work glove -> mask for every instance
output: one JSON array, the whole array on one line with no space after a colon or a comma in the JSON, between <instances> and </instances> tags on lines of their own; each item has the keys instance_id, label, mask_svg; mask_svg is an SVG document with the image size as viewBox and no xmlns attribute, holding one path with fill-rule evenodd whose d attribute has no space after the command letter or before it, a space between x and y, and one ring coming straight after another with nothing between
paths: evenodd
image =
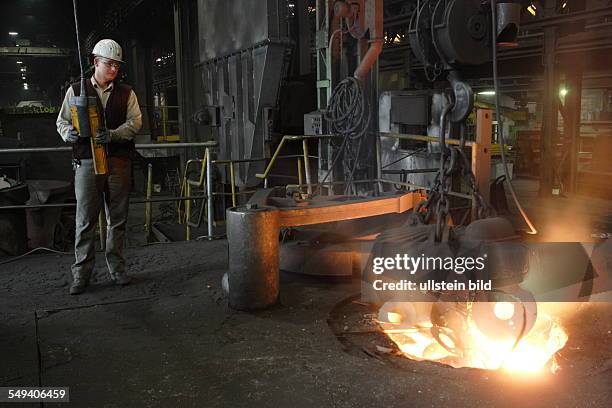
<instances>
[{"instance_id":1,"label":"work glove","mask_svg":"<svg viewBox=\"0 0 612 408\"><path fill-rule=\"evenodd\" d=\"M98 130L95 137L95 142L98 144L107 144L111 142L112 140L112 135L111 130L103 128L99 129Z\"/></svg>"},{"instance_id":2,"label":"work glove","mask_svg":"<svg viewBox=\"0 0 612 408\"><path fill-rule=\"evenodd\" d=\"M66 138L66 142L69 143L75 143L78 141L79 137L79 133L74 126L71 125L70 128L69 132Z\"/></svg>"}]
</instances>

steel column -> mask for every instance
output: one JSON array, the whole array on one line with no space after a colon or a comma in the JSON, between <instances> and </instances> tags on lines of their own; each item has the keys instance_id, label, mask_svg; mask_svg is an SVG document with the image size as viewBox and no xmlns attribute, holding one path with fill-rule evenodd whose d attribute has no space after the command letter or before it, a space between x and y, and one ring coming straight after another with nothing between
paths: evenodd
<instances>
[{"instance_id":1,"label":"steel column","mask_svg":"<svg viewBox=\"0 0 612 408\"><path fill-rule=\"evenodd\" d=\"M539 195L546 198L552 194L554 166L555 162L554 141L557 137L559 103L558 92L558 85L556 69L556 53L557 31L555 27L545 29L545 77L543 108L543 120L541 140L540 183Z\"/></svg>"},{"instance_id":2,"label":"steel column","mask_svg":"<svg viewBox=\"0 0 612 408\"><path fill-rule=\"evenodd\" d=\"M190 19L189 7L192 2L185 0L175 0L174 7L174 22L175 54L177 82L177 94L179 109L179 113L178 117L181 140L189 141L194 139L194 127L190 117L193 112L193 91L195 84L193 73L194 60L192 48Z\"/></svg>"},{"instance_id":3,"label":"steel column","mask_svg":"<svg viewBox=\"0 0 612 408\"><path fill-rule=\"evenodd\" d=\"M476 142L472 147L472 171L476 179L476 184L480 193L487 203L489 202L490 188L491 162L492 117L492 111L487 109L479 109L477 112L476 135Z\"/></svg>"},{"instance_id":4,"label":"steel column","mask_svg":"<svg viewBox=\"0 0 612 408\"><path fill-rule=\"evenodd\" d=\"M299 75L306 75L311 73L310 41L310 26L308 6L308 0L297 0L295 3L295 12L298 28Z\"/></svg>"},{"instance_id":5,"label":"steel column","mask_svg":"<svg viewBox=\"0 0 612 408\"><path fill-rule=\"evenodd\" d=\"M566 115L564 118L564 136L570 140L570 146L568 158L569 162L569 179L566 188L567 193L575 193L577 188L578 159L580 147L581 98L582 88L582 75L583 69L582 64L578 63L567 70L566 75L566 88L568 92L565 98L565 109Z\"/></svg>"}]
</instances>

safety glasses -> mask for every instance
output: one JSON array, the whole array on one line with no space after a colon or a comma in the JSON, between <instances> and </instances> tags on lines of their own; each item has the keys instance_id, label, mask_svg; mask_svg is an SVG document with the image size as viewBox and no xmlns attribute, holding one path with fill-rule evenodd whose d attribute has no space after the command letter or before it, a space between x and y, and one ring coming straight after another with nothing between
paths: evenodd
<instances>
[{"instance_id":1,"label":"safety glasses","mask_svg":"<svg viewBox=\"0 0 612 408\"><path fill-rule=\"evenodd\" d=\"M121 64L117 62L110 60L108 60L102 59L100 57L99 61L104 64L107 68L114 68L117 70L119 70L121 66Z\"/></svg>"}]
</instances>

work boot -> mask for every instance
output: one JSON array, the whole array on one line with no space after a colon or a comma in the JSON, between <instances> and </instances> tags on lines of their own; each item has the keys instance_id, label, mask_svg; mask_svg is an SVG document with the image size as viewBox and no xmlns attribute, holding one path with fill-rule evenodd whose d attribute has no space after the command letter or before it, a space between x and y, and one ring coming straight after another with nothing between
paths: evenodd
<instances>
[{"instance_id":1,"label":"work boot","mask_svg":"<svg viewBox=\"0 0 612 408\"><path fill-rule=\"evenodd\" d=\"M133 282L132 278L125 274L121 274L113 278L114 283L117 285L124 286L128 285Z\"/></svg>"},{"instance_id":2,"label":"work boot","mask_svg":"<svg viewBox=\"0 0 612 408\"><path fill-rule=\"evenodd\" d=\"M84 282L79 280L75 280L71 285L69 291L70 295L78 295L84 292L86 289L88 285Z\"/></svg>"}]
</instances>

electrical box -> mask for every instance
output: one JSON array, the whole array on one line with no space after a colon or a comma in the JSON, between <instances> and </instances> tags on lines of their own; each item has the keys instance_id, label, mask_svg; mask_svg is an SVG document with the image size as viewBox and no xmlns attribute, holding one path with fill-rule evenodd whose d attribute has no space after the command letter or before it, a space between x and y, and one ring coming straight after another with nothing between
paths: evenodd
<instances>
[{"instance_id":1,"label":"electrical box","mask_svg":"<svg viewBox=\"0 0 612 408\"><path fill-rule=\"evenodd\" d=\"M382 93L379 99L379 130L382 132L394 132L424 134L425 129L418 131L415 129L407 130L402 132L400 128L413 127L418 127L425 128L430 124L431 118L431 92L427 91L388 91Z\"/></svg>"},{"instance_id":2,"label":"electrical box","mask_svg":"<svg viewBox=\"0 0 612 408\"><path fill-rule=\"evenodd\" d=\"M304 115L304 135L319 135L328 134L327 122L322 111L313 111Z\"/></svg>"}]
</instances>

